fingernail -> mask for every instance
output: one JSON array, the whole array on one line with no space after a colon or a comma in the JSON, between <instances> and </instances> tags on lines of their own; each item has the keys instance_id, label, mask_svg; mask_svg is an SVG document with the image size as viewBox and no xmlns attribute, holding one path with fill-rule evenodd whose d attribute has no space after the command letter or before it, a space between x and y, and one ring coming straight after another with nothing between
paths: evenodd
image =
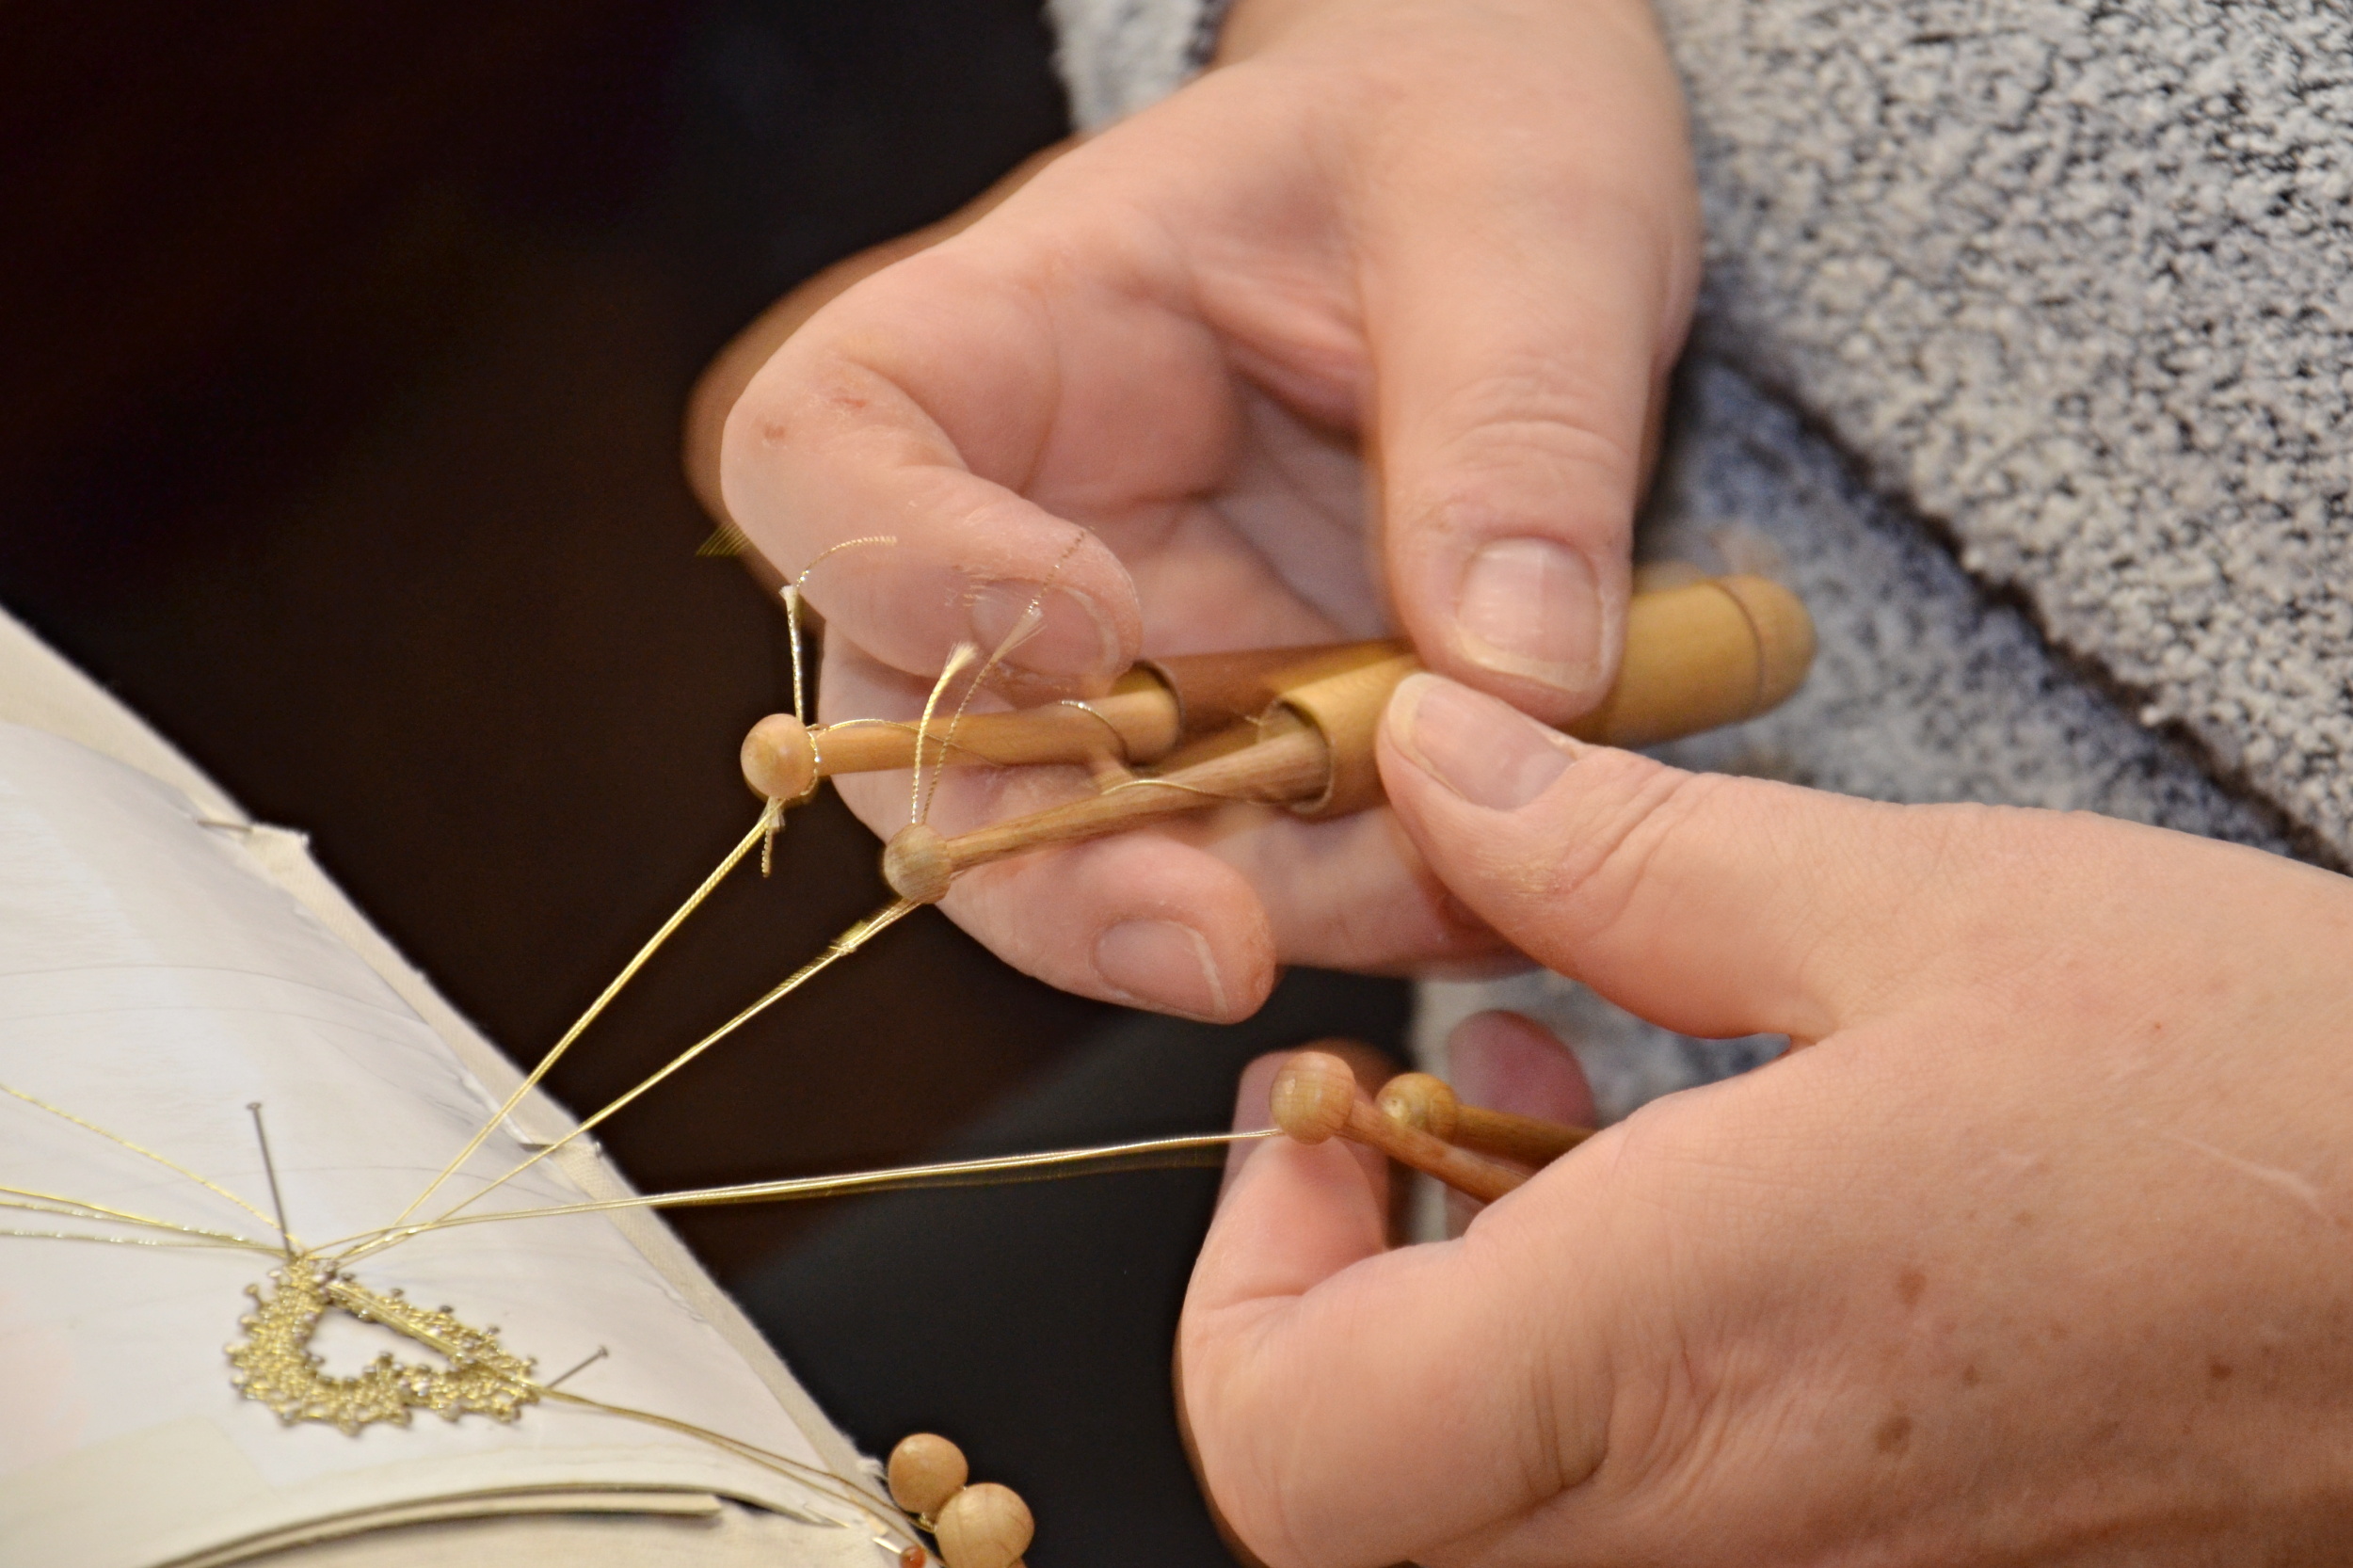
<instances>
[{"instance_id":1,"label":"fingernail","mask_svg":"<svg viewBox=\"0 0 2353 1568\"><path fill-rule=\"evenodd\" d=\"M1583 553L1548 538L1521 537L1494 541L1481 548L1465 568L1457 591L1456 618L1464 653L1483 666L1574 694L1586 692L1597 684L1602 660L1603 613L1595 570Z\"/></svg>"},{"instance_id":2,"label":"fingernail","mask_svg":"<svg viewBox=\"0 0 2353 1568\"><path fill-rule=\"evenodd\" d=\"M1430 674L1416 674L1401 684L1392 699L1388 720L1392 735L1413 760L1456 793L1477 805L1497 810L1514 810L1536 799L1572 764L1582 746L1495 698Z\"/></svg>"},{"instance_id":3,"label":"fingernail","mask_svg":"<svg viewBox=\"0 0 2353 1568\"><path fill-rule=\"evenodd\" d=\"M996 653L1011 638L1002 662L1034 675L1061 679L1107 678L1113 673L1119 653L1117 632L1089 597L1073 589L1016 581L981 584L969 595L969 612L974 639L984 656Z\"/></svg>"},{"instance_id":4,"label":"fingernail","mask_svg":"<svg viewBox=\"0 0 2353 1568\"><path fill-rule=\"evenodd\" d=\"M1227 996L1206 937L1182 923L1155 920L1133 920L1112 926L1098 938L1093 954L1098 974L1109 985L1144 1005L1205 1018L1223 1019L1227 1013Z\"/></svg>"}]
</instances>

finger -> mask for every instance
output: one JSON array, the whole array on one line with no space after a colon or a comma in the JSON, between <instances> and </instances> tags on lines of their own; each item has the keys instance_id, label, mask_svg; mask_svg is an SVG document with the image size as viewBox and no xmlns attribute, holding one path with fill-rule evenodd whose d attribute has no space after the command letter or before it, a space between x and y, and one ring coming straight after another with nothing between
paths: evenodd
<instances>
[{"instance_id":1,"label":"finger","mask_svg":"<svg viewBox=\"0 0 2353 1568\"><path fill-rule=\"evenodd\" d=\"M1384 1252L1385 1199L1342 1146L1274 1140L1255 1148L1230 1184L1193 1274L1180 1327L1181 1398L1205 1480L1225 1519L1253 1551L1271 1564L1397 1561L1519 1514L1591 1472L1599 1460L1608 1410L1602 1356L1577 1354L1564 1384L1552 1369L1563 1346L1591 1344L1597 1307L1584 1286L1545 1261L1577 1252L1578 1238L1560 1233L1489 1242L1480 1233L1521 1198L1502 1199L1465 1240Z\"/></svg>"},{"instance_id":2,"label":"finger","mask_svg":"<svg viewBox=\"0 0 2353 1568\"><path fill-rule=\"evenodd\" d=\"M1122 835L1130 846L1114 855L1080 853L1090 846L1037 851L963 873L943 908L1006 961L1058 986L1111 1000L1223 1021L1244 1016L1261 1000L1280 964L1399 971L1433 959L1461 960L1495 952L1500 941L1444 889L1386 812L1313 824L1278 809L1235 804L1146 833ZM951 768L926 771L930 824L950 835L1080 797L1093 787L1080 768ZM829 643L819 703L824 715L912 719L921 712L930 683L888 670L844 642ZM886 838L905 823L913 810L909 776L904 771L837 778L843 800ZM952 690L934 717L933 734L949 734L961 692ZM1112 936L1114 927L1140 917L1193 934L1144 928Z\"/></svg>"},{"instance_id":3,"label":"finger","mask_svg":"<svg viewBox=\"0 0 2353 1568\"><path fill-rule=\"evenodd\" d=\"M1696 272L1675 165L1629 134L1620 157L1599 148L1573 174L1524 157L1521 148L1449 139L1421 152L1409 187L1480 191L1480 200L1450 199L1447 224L1402 220L1379 232L1366 285L1368 329L1375 354L1386 575L1401 621L1430 664L1558 723L1592 708L1615 676L1628 588L1628 549L1654 404L1682 338ZM1625 129L1656 116L1645 95L1614 81L1595 90L1627 93ZM1669 123L1657 135L1673 146L1679 129ZM1657 181L1625 175L1655 168Z\"/></svg>"},{"instance_id":4,"label":"finger","mask_svg":"<svg viewBox=\"0 0 2353 1568\"><path fill-rule=\"evenodd\" d=\"M1781 1032L1804 1042L1942 985L2021 972L2043 960L2048 936L2022 913L2072 853L2049 815L1973 808L1889 807L1757 780L1684 774L1628 753L1577 744L1488 696L1435 676L1415 676L1392 698L1379 743L1381 774L1400 820L1449 888L1525 952L1655 1022L1701 1036Z\"/></svg>"},{"instance_id":5,"label":"finger","mask_svg":"<svg viewBox=\"0 0 2353 1568\"><path fill-rule=\"evenodd\" d=\"M797 332L754 377L728 419L720 473L727 510L763 552L790 576L808 571L807 595L836 632L892 666L915 674L938 670L960 641L993 652L1036 606L1036 626L1007 657L1008 669L1071 691L1097 688L1132 656L1142 631L1133 585L1112 552L1081 527L1051 513L1012 488L1053 430L1057 360L1044 309L936 249L898 264L855 287ZM996 371L993 398L967 372L945 369L983 363ZM854 538L887 538L888 544L827 552ZM920 342L932 351L920 357L904 345Z\"/></svg>"},{"instance_id":6,"label":"finger","mask_svg":"<svg viewBox=\"0 0 2353 1568\"><path fill-rule=\"evenodd\" d=\"M1575 1054L1541 1024L1515 1012L1493 1011L1474 1015L1456 1027L1447 1043L1448 1079L1464 1103L1587 1128L1594 1125L1597 1111L1590 1083Z\"/></svg>"},{"instance_id":7,"label":"finger","mask_svg":"<svg viewBox=\"0 0 2353 1568\"><path fill-rule=\"evenodd\" d=\"M1002 202L1077 143L1073 137L1052 145L1029 157L948 217L879 244L826 267L782 296L741 330L703 370L690 394L683 430L682 459L690 487L717 521L728 521L720 488L721 441L727 417L758 370L793 332L824 305L855 284L892 264L962 232Z\"/></svg>"}]
</instances>

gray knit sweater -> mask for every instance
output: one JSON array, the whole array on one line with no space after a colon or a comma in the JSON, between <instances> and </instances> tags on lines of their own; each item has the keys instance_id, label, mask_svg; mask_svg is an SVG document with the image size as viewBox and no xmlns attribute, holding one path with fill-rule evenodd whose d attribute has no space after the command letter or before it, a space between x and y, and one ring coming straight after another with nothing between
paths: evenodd
<instances>
[{"instance_id":1,"label":"gray knit sweater","mask_svg":"<svg viewBox=\"0 0 2353 1568\"><path fill-rule=\"evenodd\" d=\"M2340 4L2184 0L1657 0L1689 95L1709 237L1709 269L1672 449L1641 535L1644 553L1771 568L1800 591L1818 619L1822 653L1805 691L1783 712L1669 751L1673 759L1897 801L1975 800L2086 808L2298 854L2342 867L2353 855L2353 14ZM1753 1061L1769 1042L1682 1042L1641 1026L1550 976L1425 990L1425 1039L1474 1006L1516 1005L1546 1016L1577 1037L1609 1111ZM1200 0L1051 0L1080 123L1096 126L1172 90L1204 59L1215 24Z\"/></svg>"}]
</instances>

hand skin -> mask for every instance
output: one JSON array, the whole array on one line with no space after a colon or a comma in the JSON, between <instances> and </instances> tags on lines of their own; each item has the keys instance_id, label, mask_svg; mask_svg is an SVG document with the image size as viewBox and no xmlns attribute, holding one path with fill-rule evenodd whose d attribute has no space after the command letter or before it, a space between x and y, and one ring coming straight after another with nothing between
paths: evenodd
<instances>
[{"instance_id":1,"label":"hand skin","mask_svg":"<svg viewBox=\"0 0 2353 1568\"><path fill-rule=\"evenodd\" d=\"M2344 1563L2353 1550L2353 883L2261 853L2080 814L1867 804L1764 782L1685 775L1628 754L1570 744L1460 684L1418 676L1396 694L1380 741L1382 773L1403 826L1450 888L1521 949L1650 1019L1698 1035L1785 1032L1799 1048L1750 1076L1666 1097L1581 1146L1481 1213L1459 1240L1383 1251L1376 1183L1334 1145L1256 1144L1230 1185L1193 1278L1181 1332L1182 1396L1207 1484L1239 1537L1274 1568L1379 1564Z\"/></svg>"},{"instance_id":2,"label":"hand skin","mask_svg":"<svg viewBox=\"0 0 2353 1568\"><path fill-rule=\"evenodd\" d=\"M795 574L842 540L882 535L896 542L827 556L806 588L828 626L823 716L912 716L956 644L995 648L1037 600L1043 625L1009 652L997 686L1021 701L1097 691L1140 653L1269 646L1405 631L1432 664L1558 721L1591 707L1614 673L1627 584L1627 535L1651 437L1697 280L1698 230L1679 95L1641 0L1242 0L1222 65L1169 100L1066 152L960 232L857 281L800 326L753 377L726 422L718 480L728 512L773 563ZM1495 952L1498 943L1443 893L1385 812L1323 825L1239 806L1192 826L1018 858L961 878L947 911L1015 965L1080 993L1218 1019L1253 1012L1286 961L1392 969ZM1078 770L952 771L930 819L950 832L1084 789ZM841 780L850 804L885 834L910 813L904 776Z\"/></svg>"}]
</instances>

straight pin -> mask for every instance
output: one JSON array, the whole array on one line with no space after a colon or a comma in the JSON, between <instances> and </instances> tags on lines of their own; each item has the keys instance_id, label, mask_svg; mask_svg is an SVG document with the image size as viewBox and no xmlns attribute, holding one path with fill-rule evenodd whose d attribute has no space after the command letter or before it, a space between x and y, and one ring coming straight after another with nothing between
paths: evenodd
<instances>
[{"instance_id":1,"label":"straight pin","mask_svg":"<svg viewBox=\"0 0 2353 1568\"><path fill-rule=\"evenodd\" d=\"M248 1102L247 1108L252 1119L273 1202L277 1225L280 1233L288 1261L293 1262L296 1257L296 1247L293 1234L289 1227L279 1179L262 1114L262 1102Z\"/></svg>"},{"instance_id":2,"label":"straight pin","mask_svg":"<svg viewBox=\"0 0 2353 1568\"><path fill-rule=\"evenodd\" d=\"M588 1367L608 1356L610 1352L607 1347L600 1346L598 1350L566 1371L543 1385L546 1389L553 1389Z\"/></svg>"}]
</instances>

